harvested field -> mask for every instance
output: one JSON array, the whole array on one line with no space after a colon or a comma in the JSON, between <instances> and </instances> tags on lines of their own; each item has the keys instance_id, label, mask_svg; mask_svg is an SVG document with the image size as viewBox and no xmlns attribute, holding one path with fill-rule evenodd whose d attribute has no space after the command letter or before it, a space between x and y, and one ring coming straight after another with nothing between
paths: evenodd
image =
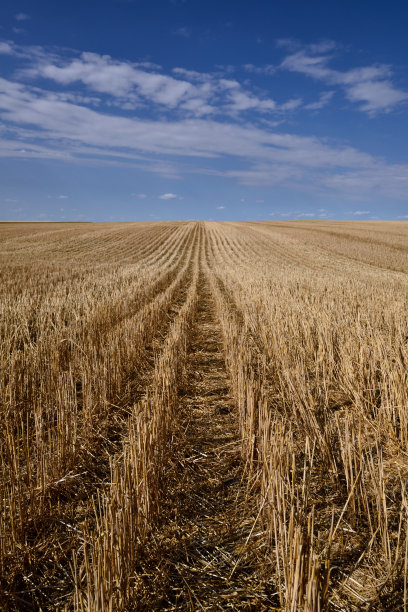
<instances>
[{"instance_id":1,"label":"harvested field","mask_svg":"<svg viewBox=\"0 0 408 612\"><path fill-rule=\"evenodd\" d=\"M172 222L121 224L0 223L1 345L0 395L3 426L0 431L0 610L104 610L265 610L300 611L407 610L408 594L408 227L404 222L272 222L254 223Z\"/></svg>"}]
</instances>

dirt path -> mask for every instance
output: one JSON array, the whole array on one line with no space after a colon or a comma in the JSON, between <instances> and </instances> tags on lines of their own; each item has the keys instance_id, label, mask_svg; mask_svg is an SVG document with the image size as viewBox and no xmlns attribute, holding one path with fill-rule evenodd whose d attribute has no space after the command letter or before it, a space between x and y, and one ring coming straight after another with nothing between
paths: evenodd
<instances>
[{"instance_id":1,"label":"dirt path","mask_svg":"<svg viewBox=\"0 0 408 612\"><path fill-rule=\"evenodd\" d=\"M140 609L161 610L270 610L273 604L267 593L272 590L259 577L259 567L253 547L245 545L254 523L257 510L245 501L247 490L243 474L236 416L233 401L229 393L229 384L222 351L222 334L216 315L214 303L207 281L203 274L200 279L198 314L193 332L189 368L188 386L181 400L180 410L183 414L183 443L177 454L179 464L177 468L178 478L168 503L168 518L156 542L160 558L160 564L146 573L145 593L150 592Z\"/></svg>"}]
</instances>

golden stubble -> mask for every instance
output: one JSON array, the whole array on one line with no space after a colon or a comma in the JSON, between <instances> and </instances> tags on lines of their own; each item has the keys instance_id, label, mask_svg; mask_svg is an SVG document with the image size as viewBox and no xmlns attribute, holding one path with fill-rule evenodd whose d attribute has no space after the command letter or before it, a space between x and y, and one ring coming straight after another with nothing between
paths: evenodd
<instances>
[{"instance_id":1,"label":"golden stubble","mask_svg":"<svg viewBox=\"0 0 408 612\"><path fill-rule=\"evenodd\" d=\"M408 229L404 223L283 222L279 223L186 223L128 224L5 224L0 226L1 298L0 302L2 427L0 434L0 605L3 609L136 610L142 559L149 555L149 541L164 528L160 523L184 429L178 405L190 377L189 350L203 278L210 289L223 339L224 358L238 427L242 461L241 469L252 526L237 547L239 553L225 580L232 580L240 558L252 547L274 592L275 608L290 611L385 609L406 610L408 561L407 500Z\"/></svg>"}]
</instances>

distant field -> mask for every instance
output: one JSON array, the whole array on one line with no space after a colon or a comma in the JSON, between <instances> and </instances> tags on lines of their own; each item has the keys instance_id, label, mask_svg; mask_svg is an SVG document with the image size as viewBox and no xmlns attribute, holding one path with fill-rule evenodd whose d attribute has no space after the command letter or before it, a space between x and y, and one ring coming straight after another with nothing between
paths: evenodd
<instances>
[{"instance_id":1,"label":"distant field","mask_svg":"<svg viewBox=\"0 0 408 612\"><path fill-rule=\"evenodd\" d=\"M401 222L170 222L114 224L0 223L1 420L0 441L0 610L110 610L272 610L299 611L407 610L408 589L408 224Z\"/></svg>"}]
</instances>

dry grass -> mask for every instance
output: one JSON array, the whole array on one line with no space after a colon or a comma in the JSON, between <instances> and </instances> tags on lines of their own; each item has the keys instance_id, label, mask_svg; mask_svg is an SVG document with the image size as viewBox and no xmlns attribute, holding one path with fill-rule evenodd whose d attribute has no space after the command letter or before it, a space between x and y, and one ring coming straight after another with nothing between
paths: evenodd
<instances>
[{"instance_id":1,"label":"dry grass","mask_svg":"<svg viewBox=\"0 0 408 612\"><path fill-rule=\"evenodd\" d=\"M0 306L0 391L3 427L0 432L0 608L5 610L260 609L305 610L406 610L408 595L408 373L408 227L403 223L334 223L324 222L223 224L190 222L151 224L0 224Z\"/></svg>"}]
</instances>

